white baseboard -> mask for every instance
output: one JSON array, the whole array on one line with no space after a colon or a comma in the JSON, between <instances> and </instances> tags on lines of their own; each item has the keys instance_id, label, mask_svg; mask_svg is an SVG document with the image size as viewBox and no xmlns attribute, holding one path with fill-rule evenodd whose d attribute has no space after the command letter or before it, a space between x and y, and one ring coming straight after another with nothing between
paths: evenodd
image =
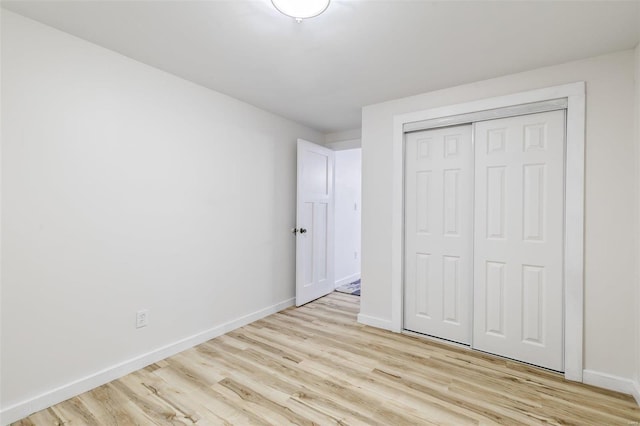
<instances>
[{"instance_id":1,"label":"white baseboard","mask_svg":"<svg viewBox=\"0 0 640 426\"><path fill-rule=\"evenodd\" d=\"M359 313L357 317L357 321L362 324L391 331L394 331L392 321L387 319L384 319L363 314Z\"/></svg>"},{"instance_id":2,"label":"white baseboard","mask_svg":"<svg viewBox=\"0 0 640 426\"><path fill-rule=\"evenodd\" d=\"M61 402L119 378L125 375L202 343L289 307L294 305L295 297L276 304L217 326L128 360L51 390L32 398L5 408L0 411L0 424L5 425L23 418L33 413Z\"/></svg>"},{"instance_id":3,"label":"white baseboard","mask_svg":"<svg viewBox=\"0 0 640 426\"><path fill-rule=\"evenodd\" d=\"M632 394L636 401L639 406L640 406L640 384L638 381L634 381L633 384L633 389Z\"/></svg>"},{"instance_id":4,"label":"white baseboard","mask_svg":"<svg viewBox=\"0 0 640 426\"><path fill-rule=\"evenodd\" d=\"M349 276L344 277L335 281L335 288L347 284L349 284L359 279L360 279L360 273L356 273Z\"/></svg>"},{"instance_id":5,"label":"white baseboard","mask_svg":"<svg viewBox=\"0 0 640 426\"><path fill-rule=\"evenodd\" d=\"M583 382L587 384L631 395L635 398L640 406L640 386L633 380L591 370L583 370Z\"/></svg>"}]
</instances>

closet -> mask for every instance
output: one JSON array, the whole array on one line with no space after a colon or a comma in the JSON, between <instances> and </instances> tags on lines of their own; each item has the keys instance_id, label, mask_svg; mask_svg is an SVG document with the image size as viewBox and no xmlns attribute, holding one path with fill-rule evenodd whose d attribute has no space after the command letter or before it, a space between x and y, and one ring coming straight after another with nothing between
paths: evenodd
<instances>
[{"instance_id":1,"label":"closet","mask_svg":"<svg viewBox=\"0 0 640 426\"><path fill-rule=\"evenodd\" d=\"M405 161L404 316L404 329L468 345L476 349L563 372L563 331L564 325L563 274L565 163L565 109L479 121L467 124L410 132L405 135Z\"/></svg>"}]
</instances>

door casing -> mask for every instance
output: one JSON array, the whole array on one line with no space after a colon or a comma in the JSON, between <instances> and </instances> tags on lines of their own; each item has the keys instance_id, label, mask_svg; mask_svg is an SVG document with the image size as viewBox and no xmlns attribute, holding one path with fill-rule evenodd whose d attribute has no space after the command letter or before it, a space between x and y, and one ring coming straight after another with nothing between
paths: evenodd
<instances>
[{"instance_id":1,"label":"door casing","mask_svg":"<svg viewBox=\"0 0 640 426\"><path fill-rule=\"evenodd\" d=\"M566 99L566 148L565 171L566 175L564 233L564 274L565 290L564 299L565 331L564 336L565 378L574 381L583 382L584 276L584 170L585 148L585 81L507 95L398 115L394 116L393 145L392 220L392 263L391 267L392 307L391 329L396 332L403 332L404 214L404 150L405 126L422 121L443 119L460 115L490 111L495 118L513 116L512 108L532 103Z\"/></svg>"}]
</instances>

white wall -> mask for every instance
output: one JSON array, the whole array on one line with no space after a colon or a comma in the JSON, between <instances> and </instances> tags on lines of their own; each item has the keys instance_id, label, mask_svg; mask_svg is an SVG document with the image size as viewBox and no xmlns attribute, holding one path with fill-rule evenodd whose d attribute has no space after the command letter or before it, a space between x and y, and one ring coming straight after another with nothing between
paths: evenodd
<instances>
[{"instance_id":1,"label":"white wall","mask_svg":"<svg viewBox=\"0 0 640 426\"><path fill-rule=\"evenodd\" d=\"M2 211L1 207L2 203L2 170L1 166L2 160L2 134L1 130L3 127L2 102L0 100L0 412L1 414L1 402L3 399L3 388L1 380L3 376L2 348L1 344L2 328L2 292L2 264L1 260L2 256L2 232L1 228L2 218ZM2 91L2 44L1 42L3 9L0 6L0 98ZM2 415L0 414L0 424L2 423Z\"/></svg>"},{"instance_id":2,"label":"white wall","mask_svg":"<svg viewBox=\"0 0 640 426\"><path fill-rule=\"evenodd\" d=\"M603 56L544 68L369 106L363 108L362 141L363 180L362 197L362 280L367 283L362 292L361 313L383 326L391 321L391 258L392 164L393 119L394 115L583 80L587 82L586 153L585 308L585 368L629 380L636 372L636 355L633 346L637 318L635 301L629 296L635 293L638 255L636 226L638 218L636 214L637 186L634 178L639 163L635 154L638 143L634 135L634 52L630 50Z\"/></svg>"},{"instance_id":3,"label":"white wall","mask_svg":"<svg viewBox=\"0 0 640 426\"><path fill-rule=\"evenodd\" d=\"M353 129L340 132L325 134L325 145L331 149L337 151L355 149L361 148L361 128Z\"/></svg>"},{"instance_id":4,"label":"white wall","mask_svg":"<svg viewBox=\"0 0 640 426\"><path fill-rule=\"evenodd\" d=\"M636 320L637 333L636 348L636 390L635 394L636 400L640 405L640 256L637 260L638 269L636 294L637 298L636 312L638 316ZM636 60L635 74L636 82L636 140L637 142L636 157L640 162L640 42L635 48ZM640 197L638 197L637 210L637 227L638 237L637 244L639 255L640 255ZM636 194L640 194L640 166L638 166L637 173L637 181ZM640 26L640 11L638 17L638 23Z\"/></svg>"},{"instance_id":5,"label":"white wall","mask_svg":"<svg viewBox=\"0 0 640 426\"><path fill-rule=\"evenodd\" d=\"M295 223L296 137L323 142L324 135L216 92L201 87L4 10L2 18L2 198L2 408L8 417L65 393L45 394L49 391L200 333L253 313L259 314L290 304L294 294L294 241L290 229ZM135 330L135 310L149 308L150 326Z\"/></svg>"},{"instance_id":6,"label":"white wall","mask_svg":"<svg viewBox=\"0 0 640 426\"><path fill-rule=\"evenodd\" d=\"M335 276L336 286L347 284L360 278L360 250L361 214L361 149L335 151L335 236L334 240L335 268Z\"/></svg>"},{"instance_id":7,"label":"white wall","mask_svg":"<svg viewBox=\"0 0 640 426\"><path fill-rule=\"evenodd\" d=\"M337 143L354 140L361 140L361 128L355 128L353 129L345 130L343 131L325 134L324 141L325 139L325 144L329 145L335 143Z\"/></svg>"}]
</instances>

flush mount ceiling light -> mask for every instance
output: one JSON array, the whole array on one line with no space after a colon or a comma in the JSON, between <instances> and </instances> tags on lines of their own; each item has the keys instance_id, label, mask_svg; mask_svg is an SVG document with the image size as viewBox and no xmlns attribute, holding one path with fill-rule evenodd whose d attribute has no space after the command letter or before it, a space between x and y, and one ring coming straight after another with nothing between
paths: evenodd
<instances>
[{"instance_id":1,"label":"flush mount ceiling light","mask_svg":"<svg viewBox=\"0 0 640 426\"><path fill-rule=\"evenodd\" d=\"M297 22L320 15L322 13L329 7L330 0L271 0L275 8L280 12L295 19Z\"/></svg>"}]
</instances>

